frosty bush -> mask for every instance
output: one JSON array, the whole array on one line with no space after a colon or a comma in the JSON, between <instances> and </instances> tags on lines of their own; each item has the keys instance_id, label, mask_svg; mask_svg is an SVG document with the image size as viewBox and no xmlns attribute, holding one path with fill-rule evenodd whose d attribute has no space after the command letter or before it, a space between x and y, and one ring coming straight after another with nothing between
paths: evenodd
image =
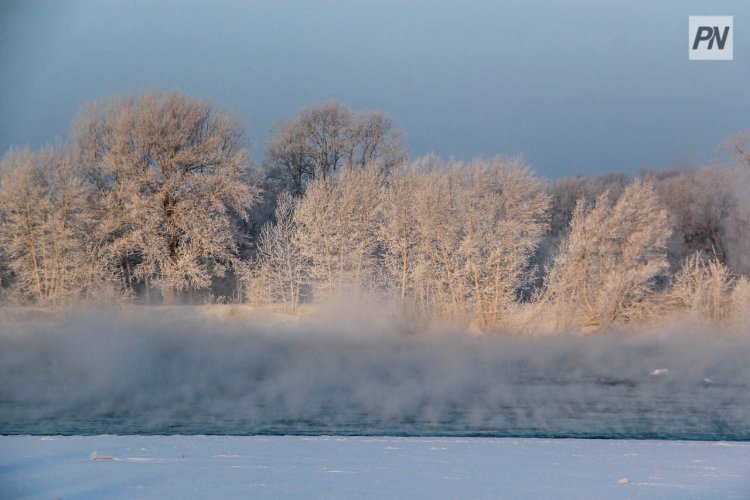
<instances>
[{"instance_id":1,"label":"frosty bush","mask_svg":"<svg viewBox=\"0 0 750 500\"><path fill-rule=\"evenodd\" d=\"M676 301L676 307L687 311L696 318L717 322L721 322L731 313L730 294L734 279L727 268L715 258L707 259L702 253L697 253L687 259L675 277L674 284L671 290L671 298Z\"/></svg>"}]
</instances>

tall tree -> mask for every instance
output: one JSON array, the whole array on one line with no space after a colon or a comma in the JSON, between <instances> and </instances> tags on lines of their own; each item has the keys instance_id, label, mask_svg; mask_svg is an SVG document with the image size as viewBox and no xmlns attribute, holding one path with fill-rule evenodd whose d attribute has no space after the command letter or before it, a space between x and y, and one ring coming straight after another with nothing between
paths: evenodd
<instances>
[{"instance_id":1,"label":"tall tree","mask_svg":"<svg viewBox=\"0 0 750 500\"><path fill-rule=\"evenodd\" d=\"M126 277L124 285L130 286L129 280L143 280L147 288L152 284L159 287L167 299L184 292L209 287L213 278L221 276L236 262L238 242L242 237L234 220L247 220L249 209L258 198L259 190L250 176L248 151L244 146L241 129L229 115L207 102L196 101L176 92L161 94L148 92L138 95L90 105L78 119L73 130L73 140L88 180L95 190L101 222L97 227L98 234Z\"/></svg>"},{"instance_id":2,"label":"tall tree","mask_svg":"<svg viewBox=\"0 0 750 500\"><path fill-rule=\"evenodd\" d=\"M636 180L628 186L616 202L612 203L606 192L599 195L592 206L581 199L576 206L570 226L570 233L563 245L547 278L543 303L552 304L560 327L579 327L585 330L595 330L614 323L630 321L648 312L649 299L655 288L657 278L668 269L666 243L671 231L668 225L667 212L661 206L652 184Z\"/></svg>"},{"instance_id":3,"label":"tall tree","mask_svg":"<svg viewBox=\"0 0 750 500\"><path fill-rule=\"evenodd\" d=\"M351 169L377 164L384 172L406 159L406 152L401 143L402 133L393 130L392 120L382 113L355 113L340 103L330 102L312 106L303 111L301 115L290 121L280 123L266 146L266 165L269 177L279 183L281 190L288 190L298 197L304 193L307 183L316 178L326 178L342 168Z\"/></svg>"},{"instance_id":4,"label":"tall tree","mask_svg":"<svg viewBox=\"0 0 750 500\"><path fill-rule=\"evenodd\" d=\"M719 149L730 156L736 163L744 167L750 167L750 131L738 133L725 139L720 145Z\"/></svg>"}]
</instances>

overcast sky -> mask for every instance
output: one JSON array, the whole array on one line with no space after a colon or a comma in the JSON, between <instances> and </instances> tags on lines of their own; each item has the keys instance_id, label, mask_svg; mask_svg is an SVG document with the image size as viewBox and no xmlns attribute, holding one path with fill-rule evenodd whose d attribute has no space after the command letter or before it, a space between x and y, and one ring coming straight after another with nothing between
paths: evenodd
<instances>
[{"instance_id":1,"label":"overcast sky","mask_svg":"<svg viewBox=\"0 0 750 500\"><path fill-rule=\"evenodd\" d=\"M119 93L176 89L230 109L245 122L258 160L269 127L278 120L292 117L313 101L340 100L356 110L383 110L406 132L407 145L415 156L431 152L464 159L501 153L523 155L541 175L554 178L570 174L702 163L715 156L719 140L733 132L750 129L750 1L697 1L450 2L384 1L215 2L151 1L92 2L0 0L0 152L13 145L37 147L67 134L68 123L85 101ZM734 62L688 61L688 15L734 15Z\"/></svg>"}]
</instances>

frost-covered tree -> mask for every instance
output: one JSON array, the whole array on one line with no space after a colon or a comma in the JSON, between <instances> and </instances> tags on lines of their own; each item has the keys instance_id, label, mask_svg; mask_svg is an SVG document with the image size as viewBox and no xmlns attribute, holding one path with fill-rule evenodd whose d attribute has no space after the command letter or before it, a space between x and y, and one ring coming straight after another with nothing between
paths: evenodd
<instances>
[{"instance_id":1,"label":"frost-covered tree","mask_svg":"<svg viewBox=\"0 0 750 500\"><path fill-rule=\"evenodd\" d=\"M619 172L611 172L589 177L580 175L561 179L556 181L549 186L549 192L551 199L549 232L551 237L558 240L566 235L570 227L570 223L577 203L581 199L591 203L602 193L607 192L611 200L615 200L620 196L631 179L626 174Z\"/></svg>"},{"instance_id":2,"label":"frost-covered tree","mask_svg":"<svg viewBox=\"0 0 750 500\"><path fill-rule=\"evenodd\" d=\"M464 291L465 276L460 253L463 230L457 208L457 177L461 175L458 165L449 166L432 158L426 158L425 165L426 170L416 187L412 208L417 239L412 273L414 301L419 308L425 312L452 319L463 318L465 312Z\"/></svg>"},{"instance_id":3,"label":"frost-covered tree","mask_svg":"<svg viewBox=\"0 0 750 500\"><path fill-rule=\"evenodd\" d=\"M391 120L384 113L355 113L340 103L330 102L312 106L303 111L300 116L290 121L280 123L266 146L266 164L269 178L280 184L280 189L290 191L296 196L302 195L308 182L316 178L326 178L339 170L378 164L382 170L387 171L407 157L401 142L401 133L394 130Z\"/></svg>"},{"instance_id":4,"label":"frost-covered tree","mask_svg":"<svg viewBox=\"0 0 750 500\"><path fill-rule=\"evenodd\" d=\"M419 236L415 211L418 194L423 190L426 173L423 166L424 161L418 161L413 164L397 168L389 177L387 187L383 190L382 215L379 238L382 242L383 250L382 276L386 287L394 291L401 303L406 306L407 300L414 299L415 279L417 273Z\"/></svg>"},{"instance_id":5,"label":"frost-covered tree","mask_svg":"<svg viewBox=\"0 0 750 500\"><path fill-rule=\"evenodd\" d=\"M148 92L138 95L90 105L77 120L73 133L74 143L88 181L95 190L100 222L96 229L98 238L105 242L107 251L123 270L126 288L135 279L144 281L147 289L152 284L160 288L167 299L183 292L210 287L213 279L224 275L236 262L238 241L243 237L237 229L236 220L246 220L248 210L257 199L259 190L250 177L248 153L244 146L241 129L229 115L206 102L196 101L176 92L161 94Z\"/></svg>"},{"instance_id":6,"label":"frost-covered tree","mask_svg":"<svg viewBox=\"0 0 750 500\"><path fill-rule=\"evenodd\" d=\"M269 223L262 228L259 240L256 259L245 273L244 279L248 293L248 298L252 303L269 304L279 304L288 312L295 313L301 300L302 289L307 278L307 267L301 252L300 240L301 234L295 219L296 200L288 193L282 193L277 202L273 224Z\"/></svg>"},{"instance_id":7,"label":"frost-covered tree","mask_svg":"<svg viewBox=\"0 0 750 500\"><path fill-rule=\"evenodd\" d=\"M720 146L719 149L730 156L731 159L738 164L744 167L750 167L750 132L742 132L733 135L724 140Z\"/></svg>"},{"instance_id":8,"label":"frost-covered tree","mask_svg":"<svg viewBox=\"0 0 750 500\"><path fill-rule=\"evenodd\" d=\"M396 169L388 178L387 186L383 193L383 220L380 229L383 262L382 276L386 288L392 291L405 308L416 308L426 313L438 313L444 315L457 314L461 308L459 287L460 277L456 276L460 271L458 248L460 241L460 225L451 209L451 169L436 156L428 156Z\"/></svg>"},{"instance_id":9,"label":"frost-covered tree","mask_svg":"<svg viewBox=\"0 0 750 500\"><path fill-rule=\"evenodd\" d=\"M269 180L278 183L280 191L288 190L296 196L301 196L309 179L313 178L315 168L305 127L296 120L291 122L279 124L274 137L269 139L266 145L265 160Z\"/></svg>"},{"instance_id":10,"label":"frost-covered tree","mask_svg":"<svg viewBox=\"0 0 750 500\"><path fill-rule=\"evenodd\" d=\"M518 293L528 282L530 275L529 263L546 226L545 216L549 201L542 184L520 160L497 157L493 161L477 160L468 164L458 163L446 165L433 158L427 158L390 176L384 204L383 242L386 273L402 301L406 299L422 310L436 312L450 318L464 318L468 312L481 326L500 322L509 305L518 299Z\"/></svg>"},{"instance_id":11,"label":"frost-covered tree","mask_svg":"<svg viewBox=\"0 0 750 500\"><path fill-rule=\"evenodd\" d=\"M91 251L89 235L96 221L89 209L86 188L76 172L70 155L60 148L33 153L26 151L9 151L0 164L0 243L7 258L12 291L22 300L30 300L41 305L56 305L91 296L95 289L101 289L107 281L98 268L95 255Z\"/></svg>"},{"instance_id":12,"label":"frost-covered tree","mask_svg":"<svg viewBox=\"0 0 750 500\"><path fill-rule=\"evenodd\" d=\"M662 208L652 185L646 182L636 181L628 185L615 204L611 203L606 192L600 195L592 206L580 200L572 217L570 233L547 276L543 300L556 312L558 327L579 327L585 330L598 329L614 323L629 321L648 313L649 299L655 288L656 280L668 267L666 256L666 243L670 233L666 211Z\"/></svg>"},{"instance_id":13,"label":"frost-covered tree","mask_svg":"<svg viewBox=\"0 0 750 500\"><path fill-rule=\"evenodd\" d=\"M674 231L669 243L669 255L673 269L677 270L685 259L697 252L709 255L728 267L735 274L750 274L750 193L750 170L746 168L707 167L694 172L674 172L670 175L663 175L655 180L656 189L669 214L670 224Z\"/></svg>"},{"instance_id":14,"label":"frost-covered tree","mask_svg":"<svg viewBox=\"0 0 750 500\"><path fill-rule=\"evenodd\" d=\"M406 160L407 154L402 142L403 135L399 130L394 130L391 118L381 112L354 113L349 129L344 168L361 168L367 165L380 168L383 172L389 172L397 165Z\"/></svg>"},{"instance_id":15,"label":"frost-covered tree","mask_svg":"<svg viewBox=\"0 0 750 500\"><path fill-rule=\"evenodd\" d=\"M496 158L493 162L475 161L462 170L462 189L458 191L458 211L462 217L463 235L460 250L466 275L468 275L470 302L473 306L475 318L483 325L498 323L502 318L502 314L517 300L519 291L528 284L532 274L528 266L547 225L546 218L549 201L542 184L521 160Z\"/></svg>"},{"instance_id":16,"label":"frost-covered tree","mask_svg":"<svg viewBox=\"0 0 750 500\"><path fill-rule=\"evenodd\" d=\"M348 293L358 294L377 287L377 270L383 175L380 169L371 166L356 170L345 170L331 176L317 179L310 183L304 196L298 203L294 219L299 228L301 254L308 264L311 282L316 299Z\"/></svg>"},{"instance_id":17,"label":"frost-covered tree","mask_svg":"<svg viewBox=\"0 0 750 500\"><path fill-rule=\"evenodd\" d=\"M562 244L569 233L571 220L578 201L582 199L588 203L593 203L600 194L607 192L610 200L614 201L622 194L626 186L631 180L629 176L620 172L611 172L596 175L592 177L580 175L560 179L549 184L548 191L550 198L550 208L548 212L549 225L540 245L539 251L534 255L534 264L542 269L546 269L552 264L554 257L559 251ZM542 286L543 272L537 278L535 285L537 289Z\"/></svg>"}]
</instances>

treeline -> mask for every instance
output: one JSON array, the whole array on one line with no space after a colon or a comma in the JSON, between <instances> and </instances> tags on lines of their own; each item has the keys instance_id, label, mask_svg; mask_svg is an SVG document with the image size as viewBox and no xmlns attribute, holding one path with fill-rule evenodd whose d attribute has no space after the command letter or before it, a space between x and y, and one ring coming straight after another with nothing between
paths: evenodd
<instances>
[{"instance_id":1,"label":"treeline","mask_svg":"<svg viewBox=\"0 0 750 500\"><path fill-rule=\"evenodd\" d=\"M141 303L201 303L207 301L247 301L297 312L301 305L344 297L384 301L397 305L405 319L468 322L483 330L503 327L533 331L569 329L587 331L679 314L741 327L750 308L750 160L747 134L732 137L722 146L732 159L722 164L696 170L644 171L634 178L623 174L568 178L550 183L539 178L519 158L480 159L468 162L446 161L430 156L412 161L390 119L382 113L356 113L337 103L312 106L295 119L277 125L266 144L264 165L253 166L241 128L228 112L173 92L165 94L148 93L90 104L74 119L69 140L38 152L10 150L0 164L0 297L4 302L59 306L81 301L131 301Z\"/></svg>"}]
</instances>

